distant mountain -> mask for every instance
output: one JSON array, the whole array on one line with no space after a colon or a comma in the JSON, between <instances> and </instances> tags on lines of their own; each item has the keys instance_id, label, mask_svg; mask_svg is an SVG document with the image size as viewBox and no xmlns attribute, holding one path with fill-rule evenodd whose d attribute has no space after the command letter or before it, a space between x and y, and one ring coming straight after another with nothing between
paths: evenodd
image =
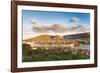
<instances>
[{"instance_id":1,"label":"distant mountain","mask_svg":"<svg viewBox=\"0 0 100 73\"><path fill-rule=\"evenodd\" d=\"M36 37L25 40L23 41L33 42L34 41L47 40L59 40L70 39L74 39L85 38L89 38L90 36L90 32L85 32L87 33L82 33L69 35L60 36L58 35L54 36L46 34L40 35Z\"/></svg>"},{"instance_id":2,"label":"distant mountain","mask_svg":"<svg viewBox=\"0 0 100 73\"><path fill-rule=\"evenodd\" d=\"M63 36L65 40L66 39L76 39L89 38L90 36L90 32L84 32L86 33L81 33L69 35L65 35Z\"/></svg>"}]
</instances>

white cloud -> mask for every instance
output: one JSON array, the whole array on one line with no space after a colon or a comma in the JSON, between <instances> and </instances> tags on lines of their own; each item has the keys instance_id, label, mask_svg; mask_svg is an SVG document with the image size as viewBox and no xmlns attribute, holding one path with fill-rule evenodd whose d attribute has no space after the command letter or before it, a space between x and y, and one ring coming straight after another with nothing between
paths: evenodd
<instances>
[{"instance_id":1,"label":"white cloud","mask_svg":"<svg viewBox=\"0 0 100 73\"><path fill-rule=\"evenodd\" d=\"M80 20L76 17L74 17L69 21L74 22L78 22Z\"/></svg>"}]
</instances>

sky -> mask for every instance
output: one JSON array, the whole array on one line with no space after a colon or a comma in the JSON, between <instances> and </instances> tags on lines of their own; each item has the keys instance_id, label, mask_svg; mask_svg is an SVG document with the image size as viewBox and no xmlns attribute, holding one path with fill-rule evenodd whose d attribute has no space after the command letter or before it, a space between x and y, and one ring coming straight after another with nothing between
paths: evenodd
<instances>
[{"instance_id":1,"label":"sky","mask_svg":"<svg viewBox=\"0 0 100 73\"><path fill-rule=\"evenodd\" d=\"M57 35L63 35L61 36L66 35L80 33L81 33L85 32L90 31L90 13L81 13L77 12L79 13L73 12L61 12L47 11L43 11L27 10L23 10L22 12L22 16L23 32L23 39L26 39L37 36L38 35L44 34Z\"/></svg>"}]
</instances>

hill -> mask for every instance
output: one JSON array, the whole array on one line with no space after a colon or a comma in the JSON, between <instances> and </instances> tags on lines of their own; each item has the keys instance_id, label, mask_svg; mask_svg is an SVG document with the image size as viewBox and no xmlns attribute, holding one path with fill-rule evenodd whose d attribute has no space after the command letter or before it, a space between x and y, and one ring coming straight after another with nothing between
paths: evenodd
<instances>
[{"instance_id":1,"label":"hill","mask_svg":"<svg viewBox=\"0 0 100 73\"><path fill-rule=\"evenodd\" d=\"M86 33L81 33L69 35L65 35L63 36L65 40L66 39L78 39L89 38L90 36L90 32L84 32Z\"/></svg>"},{"instance_id":2,"label":"hill","mask_svg":"<svg viewBox=\"0 0 100 73\"><path fill-rule=\"evenodd\" d=\"M69 35L60 36L58 35L54 36L46 34L40 35L36 37L25 40L24 41L30 42L34 41L47 40L58 40L71 39L78 39L89 38L90 36L90 32L85 32L87 33L81 33Z\"/></svg>"}]
</instances>

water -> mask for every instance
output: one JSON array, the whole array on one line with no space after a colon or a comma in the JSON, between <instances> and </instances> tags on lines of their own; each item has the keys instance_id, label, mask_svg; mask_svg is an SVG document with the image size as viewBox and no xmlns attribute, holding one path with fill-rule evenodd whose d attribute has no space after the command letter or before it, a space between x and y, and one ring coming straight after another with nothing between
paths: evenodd
<instances>
[{"instance_id":1,"label":"water","mask_svg":"<svg viewBox=\"0 0 100 73\"><path fill-rule=\"evenodd\" d=\"M79 48L84 49L90 49L90 45L82 44L78 46Z\"/></svg>"}]
</instances>

